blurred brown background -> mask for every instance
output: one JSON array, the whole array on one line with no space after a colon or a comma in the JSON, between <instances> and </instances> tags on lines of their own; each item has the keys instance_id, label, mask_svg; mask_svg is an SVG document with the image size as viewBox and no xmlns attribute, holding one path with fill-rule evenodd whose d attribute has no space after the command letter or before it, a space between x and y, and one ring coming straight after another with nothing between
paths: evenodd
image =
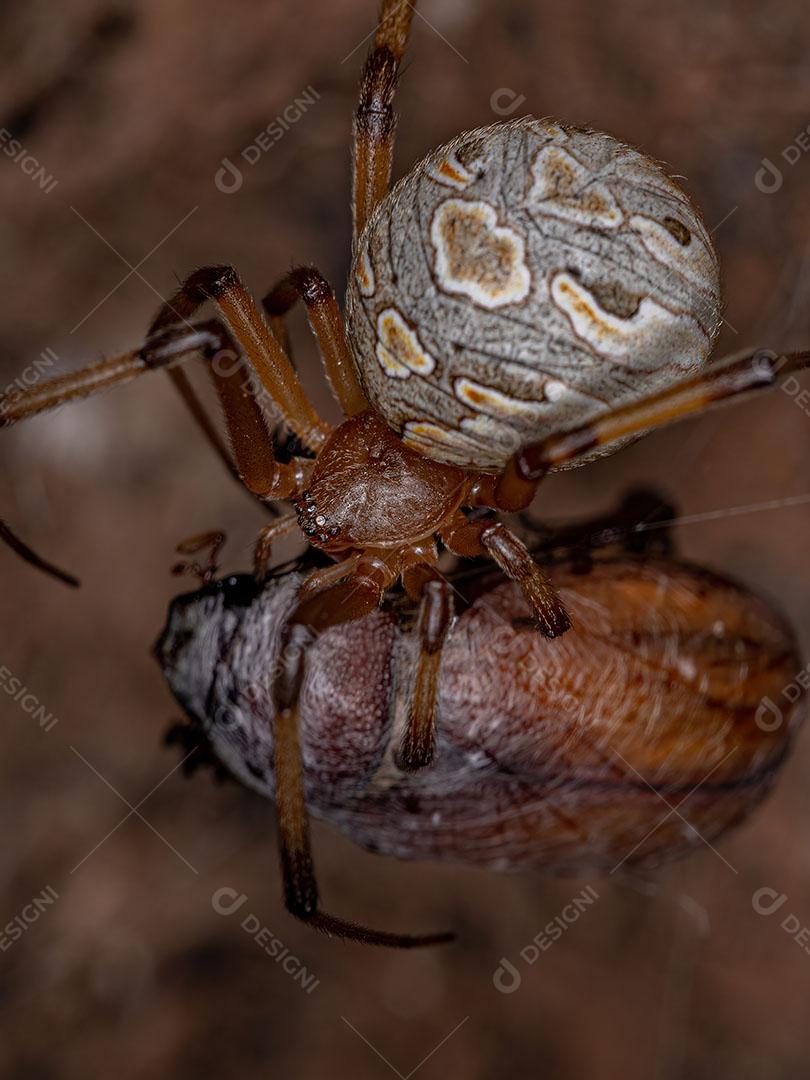
<instances>
[{"instance_id":1,"label":"blurred brown background","mask_svg":"<svg viewBox=\"0 0 810 1080\"><path fill-rule=\"evenodd\" d=\"M0 661L59 721L46 732L4 692L0 776L3 829L0 924L13 920L49 886L60 898L0 954L0 1058L3 1076L34 1078L340 1076L614 1078L799 1078L810 1070L810 954L778 925L785 914L810 924L809 745L805 734L762 812L719 846L725 862L708 849L636 886L594 881L600 900L531 968L519 952L587 884L396 862L366 855L322 826L315 829L322 891L335 911L390 928L459 928L460 942L446 949L403 955L332 943L295 924L280 908L272 807L234 787L168 774L178 759L160 741L175 708L148 651L178 583L167 575L177 540L211 526L229 531L225 569L245 569L261 514L223 473L161 376L1 433L3 463L0 510L33 544L82 576L83 590L73 593L1 551L3 634ZM5 386L52 348L60 371L133 346L176 277L205 262L233 262L258 292L295 261L315 261L339 287L346 273L349 238L348 129L358 73L375 17L373 0L300 3L141 0L135 3L32 1L0 10L0 121L58 183L48 192L0 153L0 385ZM424 0L401 90L397 173L451 134L507 115L550 114L616 132L682 173L716 234L729 298L722 351L810 342L810 157L796 140L810 122L810 19L805 1L635 0ZM534 512L551 520L607 509L630 483L656 484L690 516L810 493L810 407L776 390L754 402L658 434L610 459L545 484ZM701 518L678 528L687 555L738 577L782 607L809 644L808 503ZM320 982L308 995L230 919L214 913L211 895L229 885ZM228 196L216 188L214 175L311 86L319 95ZM134 816L93 850L129 810L89 765L134 805L159 784L140 810L177 853ZM523 985L507 996L492 986L502 956L519 966ZM326 401L301 319L294 325L310 388ZM764 885L788 897L778 915L757 915L751 894ZM783 178L766 194L754 181L764 157L778 164Z\"/></svg>"}]
</instances>

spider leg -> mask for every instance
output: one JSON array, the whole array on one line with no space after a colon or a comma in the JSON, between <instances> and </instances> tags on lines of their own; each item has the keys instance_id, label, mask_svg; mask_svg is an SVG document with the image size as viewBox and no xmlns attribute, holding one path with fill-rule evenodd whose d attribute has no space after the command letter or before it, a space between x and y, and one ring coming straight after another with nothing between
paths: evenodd
<instances>
[{"instance_id":1,"label":"spider leg","mask_svg":"<svg viewBox=\"0 0 810 1080\"><path fill-rule=\"evenodd\" d=\"M419 643L419 653L414 681L409 703L405 730L397 753L397 763L403 770L414 771L429 765L434 757L437 699L442 651L454 618L453 592L449 583L438 577L423 584L416 632Z\"/></svg>"},{"instance_id":2,"label":"spider leg","mask_svg":"<svg viewBox=\"0 0 810 1080\"><path fill-rule=\"evenodd\" d=\"M220 436L215 424L211 419L205 406L199 397L187 375L178 365L167 369L169 378L204 437L234 479L240 482L240 477L226 446Z\"/></svg>"},{"instance_id":3,"label":"spider leg","mask_svg":"<svg viewBox=\"0 0 810 1080\"><path fill-rule=\"evenodd\" d=\"M158 354L151 355L148 362L141 354L141 348L96 363L23 389L16 389L0 394L0 428L6 427L72 401L87 398L105 390L131 381L159 367L169 367L210 348L216 348L220 341L219 323L214 319L189 326L183 336L176 335L171 347Z\"/></svg>"},{"instance_id":4,"label":"spider leg","mask_svg":"<svg viewBox=\"0 0 810 1080\"><path fill-rule=\"evenodd\" d=\"M272 332L290 361L293 367L297 370L292 344L289 333L286 316L298 297L293 297L292 301L286 306L276 302L276 297L280 292L289 275L283 275L272 287L263 299L262 304ZM280 310L274 310L277 306Z\"/></svg>"},{"instance_id":5,"label":"spider leg","mask_svg":"<svg viewBox=\"0 0 810 1080\"><path fill-rule=\"evenodd\" d=\"M424 589L428 582L444 579L437 569L439 554L435 540L431 536L430 540L418 542L402 552L401 578L404 589L408 597L417 603L421 601Z\"/></svg>"},{"instance_id":6,"label":"spider leg","mask_svg":"<svg viewBox=\"0 0 810 1080\"><path fill-rule=\"evenodd\" d=\"M150 326L149 337L157 335L179 321L186 322L210 299L217 305L228 328L273 406L279 411L283 421L311 451L317 451L331 433L331 427L319 417L306 395L298 377L255 302L232 266L208 266L197 270L184 281L170 300L162 305Z\"/></svg>"},{"instance_id":7,"label":"spider leg","mask_svg":"<svg viewBox=\"0 0 810 1080\"><path fill-rule=\"evenodd\" d=\"M388 191L391 174L396 123L393 101L401 60L406 48L415 5L407 0L383 0L374 43L365 63L361 80L360 93L353 123L352 174L353 241L355 246L374 209Z\"/></svg>"},{"instance_id":8,"label":"spider leg","mask_svg":"<svg viewBox=\"0 0 810 1080\"><path fill-rule=\"evenodd\" d=\"M231 457L205 407L196 392L185 371L178 367L171 367L166 370L170 380L206 439L223 462L233 477L239 481L240 477ZM164 302L159 311L150 324L147 338L159 333L170 321L181 320L189 327L188 320L196 311L200 305L194 303L192 297L181 288L169 302Z\"/></svg>"},{"instance_id":9,"label":"spider leg","mask_svg":"<svg viewBox=\"0 0 810 1080\"><path fill-rule=\"evenodd\" d=\"M37 554L33 549L14 533L4 521L0 520L0 538L25 561L66 584L72 587L79 587L80 583L76 577L54 565Z\"/></svg>"},{"instance_id":10,"label":"spider leg","mask_svg":"<svg viewBox=\"0 0 810 1080\"><path fill-rule=\"evenodd\" d=\"M91 396L98 391L181 361L188 356L200 353L215 361L209 368L222 404L236 464L228 457L229 467L251 493L263 500L283 498L301 490L314 463L310 459L294 458L288 463L278 463L264 416L255 397L254 381L249 378L227 330L218 319L194 325L174 327L156 334L141 349L52 380L27 390L0 396L0 426L7 426L68 401ZM44 569L43 560L28 549L24 555L22 542L13 543L10 532L3 531L0 536L28 561ZM222 362L227 354L233 365L226 371ZM235 378L237 372L246 377Z\"/></svg>"},{"instance_id":11,"label":"spider leg","mask_svg":"<svg viewBox=\"0 0 810 1080\"><path fill-rule=\"evenodd\" d=\"M352 416L369 408L368 403L358 381L341 314L331 286L314 266L295 268L279 281L263 300L263 305L271 319L271 326L281 321L299 299L305 303L309 324L318 344L329 384L346 417Z\"/></svg>"},{"instance_id":12,"label":"spider leg","mask_svg":"<svg viewBox=\"0 0 810 1080\"><path fill-rule=\"evenodd\" d=\"M209 369L221 402L239 476L247 489L264 501L287 498L301 491L314 464L313 459L293 458L286 464L276 459L272 438L263 412L256 397L256 389L244 362L236 353L231 353L232 366L226 369L221 362L224 354L220 351L219 362L215 360Z\"/></svg>"},{"instance_id":13,"label":"spider leg","mask_svg":"<svg viewBox=\"0 0 810 1080\"><path fill-rule=\"evenodd\" d=\"M431 763L434 754L438 681L443 648L454 618L453 589L437 569L438 553L435 540L413 545L403 553L401 574L402 584L408 596L420 604L416 627L419 649L415 675L409 698L405 729L396 756L397 763L404 771L414 771Z\"/></svg>"},{"instance_id":14,"label":"spider leg","mask_svg":"<svg viewBox=\"0 0 810 1080\"><path fill-rule=\"evenodd\" d=\"M335 625L360 618L374 611L380 604L386 589L395 583L399 572L398 557L395 553L390 562L376 555L360 552L332 567L314 571L301 586L298 605L289 621L305 624L315 631L321 631Z\"/></svg>"},{"instance_id":15,"label":"spider leg","mask_svg":"<svg viewBox=\"0 0 810 1080\"><path fill-rule=\"evenodd\" d=\"M460 510L451 520L450 525L441 532L441 538L449 550L455 554L470 558L489 555L509 578L517 582L534 612L540 631L549 638L557 637L570 628L570 620L563 604L543 570L535 561L523 543L501 523L491 518L475 521L469 520Z\"/></svg>"},{"instance_id":16,"label":"spider leg","mask_svg":"<svg viewBox=\"0 0 810 1080\"><path fill-rule=\"evenodd\" d=\"M575 460L597 447L608 446L615 441L644 434L670 423L701 412L713 406L747 393L772 387L781 377L792 374L810 366L810 350L778 356L773 352L758 351L739 359L714 367L695 377L684 380L666 390L609 412L586 424L551 436L516 453L505 470L501 482L507 490L513 481L531 482L540 479L549 469Z\"/></svg>"},{"instance_id":17,"label":"spider leg","mask_svg":"<svg viewBox=\"0 0 810 1080\"><path fill-rule=\"evenodd\" d=\"M212 320L188 327L185 337L175 342L175 348L161 360L151 356L149 362L145 361L141 348L49 380L32 387L0 394L0 429L72 401L87 398L107 389L126 383L158 367L166 367L174 386L205 437L232 476L238 481L239 476L225 445L188 378L178 365L180 361L197 355L218 339L218 323Z\"/></svg>"},{"instance_id":18,"label":"spider leg","mask_svg":"<svg viewBox=\"0 0 810 1080\"><path fill-rule=\"evenodd\" d=\"M274 686L276 713L274 725L274 762L280 851L286 909L294 916L326 934L371 945L406 948L436 944L452 940L453 934L444 933L417 936L379 931L346 921L321 911L312 855L298 727L298 702L305 671L305 654L314 637L313 631L299 623L290 623L282 643L281 664Z\"/></svg>"},{"instance_id":19,"label":"spider leg","mask_svg":"<svg viewBox=\"0 0 810 1080\"><path fill-rule=\"evenodd\" d=\"M162 349L155 349L146 360L141 350L103 361L72 373L57 377L37 386L0 395L0 427L8 426L70 401L84 398L116 385L129 381L156 368L177 363L186 358L221 346L224 332L217 322L211 321L185 329ZM37 554L4 526L0 531L0 538L27 561L38 568L71 584L78 584L75 578L53 566ZM193 414L233 476L240 480L238 472L203 408L187 381L190 396L185 399ZM182 394L184 383L175 383Z\"/></svg>"}]
</instances>

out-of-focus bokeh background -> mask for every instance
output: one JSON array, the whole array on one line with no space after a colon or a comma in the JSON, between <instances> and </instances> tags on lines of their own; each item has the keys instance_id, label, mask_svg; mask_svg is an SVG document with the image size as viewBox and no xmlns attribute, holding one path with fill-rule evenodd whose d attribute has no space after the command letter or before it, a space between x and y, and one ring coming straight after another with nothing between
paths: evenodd
<instances>
[{"instance_id":1,"label":"out-of-focus bokeh background","mask_svg":"<svg viewBox=\"0 0 810 1080\"><path fill-rule=\"evenodd\" d=\"M229 532L225 569L245 569L262 514L226 477L161 375L0 434L3 464L0 510L35 546L81 575L82 591L69 591L0 550L2 612L0 926L21 919L0 940L0 1058L3 1076L34 1078L195 1076L400 1077L691 1078L805 1078L810 1062L806 1006L810 985L810 865L807 732L761 812L718 846L635 884L593 881L600 899L532 966L520 952L587 884L371 858L321 825L314 830L322 889L333 910L391 928L459 928L458 945L407 955L325 941L285 916L280 905L272 806L205 775L184 782L161 738L176 710L149 651L178 585L168 572L179 539L214 526ZM342 291L349 250L348 132L358 73L376 15L373 0L274 2L31 0L0 10L0 98L3 128L21 142L25 155L0 153L0 385L51 375L137 344L156 305L183 273L207 262L233 262L258 293L295 261L314 261ZM428 149L467 127L530 111L608 129L670 164L702 207L722 257L728 303L721 351L810 342L810 68L810 27L805 0L568 0L424 0L399 97L398 175ZM808 569L810 404L792 387L651 437L614 457L545 484L534 513L551 521L608 509L629 484L656 484L688 515L677 536L686 555L742 579L782 608L810 646ZM248 895L247 907L319 981L308 994L210 899L224 885ZM312 395L329 409L304 322L295 318L295 339ZM284 134L253 165L239 155L278 116ZM47 731L14 700L12 676L57 720ZM214 182L224 157L241 163L242 186L227 195ZM492 976L505 956L522 974L519 990L499 993ZM751 898L763 886L786 898L776 915L757 914ZM34 920L28 903L46 890L59 897Z\"/></svg>"}]
</instances>

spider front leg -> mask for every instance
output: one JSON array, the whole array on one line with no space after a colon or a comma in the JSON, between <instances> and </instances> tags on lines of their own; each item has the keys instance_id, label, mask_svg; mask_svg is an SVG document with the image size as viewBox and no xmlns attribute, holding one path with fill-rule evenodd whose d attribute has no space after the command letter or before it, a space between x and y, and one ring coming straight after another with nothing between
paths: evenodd
<instances>
[{"instance_id":1,"label":"spider front leg","mask_svg":"<svg viewBox=\"0 0 810 1080\"><path fill-rule=\"evenodd\" d=\"M246 488L260 499L268 501L290 497L303 488L313 465L312 459L294 458L288 463L277 462L271 436L257 399L254 382L242 359L238 356L227 330L222 327L205 352L210 362L209 370L220 399L239 477ZM148 363L162 363L188 332L182 327L175 327L151 337L142 350ZM289 516L273 524L283 528L289 524ZM259 540L260 545L267 530L263 530Z\"/></svg>"},{"instance_id":2,"label":"spider front leg","mask_svg":"<svg viewBox=\"0 0 810 1080\"><path fill-rule=\"evenodd\" d=\"M572 625L563 603L542 569L535 561L523 543L501 523L491 518L473 521L458 511L441 533L441 538L450 551L460 556L469 558L490 556L506 575L518 584L534 613L540 630L546 637L555 638L567 631Z\"/></svg>"},{"instance_id":3,"label":"spider front leg","mask_svg":"<svg viewBox=\"0 0 810 1080\"><path fill-rule=\"evenodd\" d=\"M141 348L96 363L23 389L14 389L0 394L0 428L7 427L73 401L83 400L111 388L125 384L158 368L171 366L193 357L210 348L216 348L221 339L218 323L213 319L187 326L184 335L175 335L172 347L146 361L141 354Z\"/></svg>"},{"instance_id":4,"label":"spider front leg","mask_svg":"<svg viewBox=\"0 0 810 1080\"><path fill-rule=\"evenodd\" d=\"M319 417L309 400L288 358L273 335L260 310L232 266L208 266L200 269L186 279L168 302L161 306L150 327L150 339L180 320L187 321L209 300L217 305L230 332L265 392L285 423L310 450L316 451L324 444L332 428Z\"/></svg>"},{"instance_id":5,"label":"spider front leg","mask_svg":"<svg viewBox=\"0 0 810 1080\"><path fill-rule=\"evenodd\" d=\"M388 191L391 175L396 124L393 102L401 61L407 45L415 4L409 0L383 0L374 44L363 69L359 99L353 125L352 172L353 237L355 246L373 211Z\"/></svg>"},{"instance_id":6,"label":"spider front leg","mask_svg":"<svg viewBox=\"0 0 810 1080\"><path fill-rule=\"evenodd\" d=\"M225 370L215 364L211 372L222 406L238 472L247 489L263 500L275 500L287 498L302 490L313 464L312 459L294 458L288 463L277 462L271 436L263 413L257 401L249 373L240 359L234 359L231 369Z\"/></svg>"},{"instance_id":7,"label":"spider front leg","mask_svg":"<svg viewBox=\"0 0 810 1080\"><path fill-rule=\"evenodd\" d=\"M346 417L350 417L368 408L368 403L357 378L342 317L331 286L314 266L296 268L282 278L264 298L263 305L275 327L283 324L283 319L299 299L306 305L309 324L319 346L328 381Z\"/></svg>"},{"instance_id":8,"label":"spider front leg","mask_svg":"<svg viewBox=\"0 0 810 1080\"><path fill-rule=\"evenodd\" d=\"M168 368L188 357L202 354L212 362L212 373L224 411L236 464L223 448L226 464L250 492L265 500L284 498L302 489L313 462L301 458L284 465L276 461L272 440L256 396L255 380L245 368L227 328L216 319L191 325L186 321L207 299L219 296L223 313L232 313L247 354L255 360L254 369L264 389L283 405L285 420L305 442L319 447L331 430L315 413L290 365L234 271L227 268L209 268L193 275L155 316L148 341L140 349L60 377L24 391L0 395L0 428L68 402L83 398L156 369ZM215 447L222 443L188 382L176 384L204 430L211 430ZM12 542L10 532L0 536L32 564L48 569L21 541ZM227 356L230 367L224 371L223 360Z\"/></svg>"},{"instance_id":9,"label":"spider front leg","mask_svg":"<svg viewBox=\"0 0 810 1080\"><path fill-rule=\"evenodd\" d=\"M309 402L291 364L234 269L227 267L208 267L198 271L183 283L173 298L160 309L150 328L151 348L171 337L172 330L164 330L178 315L184 319L193 315L207 299L215 300L266 392L281 406L283 418L304 443L317 450L329 429L319 418ZM278 463L263 412L257 400L256 387L242 361L232 355L230 370L224 370L220 358L213 357L210 369L222 405L239 475L249 490L265 501L292 497L303 490L314 463L310 460L295 457L290 463ZM327 331L324 358L338 366L343 359L344 386L351 359L332 290L316 270L293 279L310 285L307 294L316 313L314 329ZM265 577L273 541L295 528L295 515L287 515L261 531L254 551L254 568L258 580Z\"/></svg>"},{"instance_id":10,"label":"spider front leg","mask_svg":"<svg viewBox=\"0 0 810 1080\"><path fill-rule=\"evenodd\" d=\"M291 914L324 933L367 944L401 948L408 948L437 944L453 940L452 932L418 936L379 931L343 920L320 910L319 897L312 856L308 814L305 795L303 766L300 747L298 718L300 690L304 680L306 651L314 636L313 630L298 623L289 623L282 641L280 666L273 690L276 712L274 726L274 763L280 850L286 908Z\"/></svg>"}]
</instances>

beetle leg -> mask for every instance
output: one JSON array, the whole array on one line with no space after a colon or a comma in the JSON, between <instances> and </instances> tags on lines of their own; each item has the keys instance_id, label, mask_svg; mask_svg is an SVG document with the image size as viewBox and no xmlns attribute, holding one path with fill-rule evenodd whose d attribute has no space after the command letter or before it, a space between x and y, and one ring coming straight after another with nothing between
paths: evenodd
<instances>
[{"instance_id":1,"label":"beetle leg","mask_svg":"<svg viewBox=\"0 0 810 1080\"><path fill-rule=\"evenodd\" d=\"M409 935L375 930L344 920L321 911L310 842L309 817L305 798L304 779L298 728L298 701L304 675L306 651L314 637L312 630L299 624L289 624L282 640L281 661L274 686L276 713L274 728L274 764L278 821L285 904L291 914L324 933L367 944L400 948L407 948L443 943L453 939L452 933Z\"/></svg>"},{"instance_id":2,"label":"beetle leg","mask_svg":"<svg viewBox=\"0 0 810 1080\"><path fill-rule=\"evenodd\" d=\"M193 574L200 578L202 586L208 585L215 578L218 568L217 560L226 540L226 534L220 530L212 530L185 539L176 546L177 553L184 555L194 555L208 548L208 557L204 565L194 561L177 563L172 569L174 575Z\"/></svg>"},{"instance_id":3,"label":"beetle leg","mask_svg":"<svg viewBox=\"0 0 810 1080\"><path fill-rule=\"evenodd\" d=\"M448 528L442 531L441 538L451 552L469 558L489 555L507 576L519 584L538 621L539 628L544 635L551 638L557 637L570 628L570 620L563 604L547 577L522 542L501 523L490 518L482 521L471 521L458 511Z\"/></svg>"},{"instance_id":4,"label":"beetle leg","mask_svg":"<svg viewBox=\"0 0 810 1080\"><path fill-rule=\"evenodd\" d=\"M298 525L297 516L293 511L270 523L261 530L257 538L254 549L254 574L258 581L262 581L266 578L268 566L272 552L272 544L277 540L295 530Z\"/></svg>"}]
</instances>

